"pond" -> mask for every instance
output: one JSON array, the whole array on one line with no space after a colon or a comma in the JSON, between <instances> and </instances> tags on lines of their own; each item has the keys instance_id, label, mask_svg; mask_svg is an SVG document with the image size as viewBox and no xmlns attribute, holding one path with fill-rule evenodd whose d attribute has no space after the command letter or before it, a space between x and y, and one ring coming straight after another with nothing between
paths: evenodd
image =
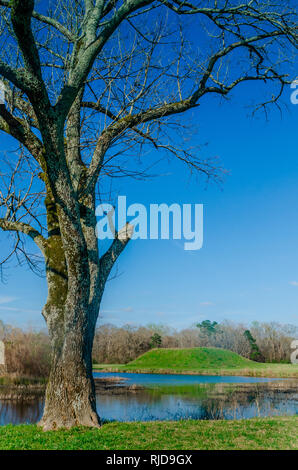
<instances>
[{"instance_id":1,"label":"pond","mask_svg":"<svg viewBox=\"0 0 298 470\"><path fill-rule=\"evenodd\" d=\"M95 373L97 392L97 403L99 414L104 421L116 420L121 421L173 420L188 419L233 419L272 416L277 415L298 415L298 381L293 379L289 380L247 377L146 374L110 373ZM43 408L43 397L37 396L28 400L0 400L0 425L26 423L36 423L41 416Z\"/></svg>"},{"instance_id":2,"label":"pond","mask_svg":"<svg viewBox=\"0 0 298 470\"><path fill-rule=\"evenodd\" d=\"M193 375L179 374L169 374L123 373L115 373L95 372L93 377L97 378L116 377L125 379L125 384L134 384L146 387L170 385L190 385L214 383L266 383L281 380L279 379L252 377L224 376ZM124 385L121 381L118 386L122 386Z\"/></svg>"}]
</instances>

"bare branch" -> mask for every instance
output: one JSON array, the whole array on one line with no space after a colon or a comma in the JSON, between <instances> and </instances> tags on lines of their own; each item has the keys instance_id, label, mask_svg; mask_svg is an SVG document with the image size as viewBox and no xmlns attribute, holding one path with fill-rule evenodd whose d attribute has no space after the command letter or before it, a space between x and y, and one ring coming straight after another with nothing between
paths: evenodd
<instances>
[{"instance_id":1,"label":"bare branch","mask_svg":"<svg viewBox=\"0 0 298 470\"><path fill-rule=\"evenodd\" d=\"M108 250L100 259L100 270L101 274L100 281L104 284L108 277L116 261L131 239L134 232L134 228L131 224L127 223L116 235L114 240L112 244Z\"/></svg>"},{"instance_id":2,"label":"bare branch","mask_svg":"<svg viewBox=\"0 0 298 470\"><path fill-rule=\"evenodd\" d=\"M45 24L49 25L53 27L69 40L71 42L75 42L76 38L71 32L55 19L50 17L45 16L33 10L32 13L32 17L40 21ZM0 6L3 6L7 8L12 8L12 2L9 0L0 0Z\"/></svg>"},{"instance_id":3,"label":"bare branch","mask_svg":"<svg viewBox=\"0 0 298 470\"><path fill-rule=\"evenodd\" d=\"M0 228L5 231L9 231L20 232L25 234L29 236L37 245L43 253L45 249L46 245L46 239L35 229L28 224L22 223L22 222L6 220L5 218L0 218Z\"/></svg>"},{"instance_id":4,"label":"bare branch","mask_svg":"<svg viewBox=\"0 0 298 470\"><path fill-rule=\"evenodd\" d=\"M44 148L42 143L34 133L30 129L27 123L23 121L19 118L15 118L6 108L5 105L0 104L0 129L13 137L23 144L29 151L32 155L38 162L40 164L41 168L45 168L44 155Z\"/></svg>"}]
</instances>

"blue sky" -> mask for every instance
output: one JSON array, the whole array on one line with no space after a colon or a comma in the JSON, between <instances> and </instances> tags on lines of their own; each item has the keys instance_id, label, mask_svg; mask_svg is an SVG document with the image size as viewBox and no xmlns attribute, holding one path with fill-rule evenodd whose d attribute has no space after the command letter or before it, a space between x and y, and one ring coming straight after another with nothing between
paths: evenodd
<instances>
[{"instance_id":1,"label":"blue sky","mask_svg":"<svg viewBox=\"0 0 298 470\"><path fill-rule=\"evenodd\" d=\"M222 103L215 97L207 97L193 114L185 114L185 120L194 119L197 125L197 132L193 137L194 142L202 145L202 156L207 157L219 156L222 165L229 171L221 187L211 182L207 187L203 178L191 178L181 163L163 161L155 170L163 176L144 181L120 180L116 188L119 194L126 195L129 203L204 203L204 245L200 251L184 252L183 241L152 240L132 241L117 264L118 277L109 282L103 299L100 323L129 324L164 323L180 330L206 318L218 321L225 319L246 323L256 320L298 324L298 161L297 139L298 107L290 103L290 87L284 91L283 101L289 105L282 116L273 109L267 122L261 113L252 119L247 105L253 97L257 102L264 90L255 84L237 90L229 101ZM8 323L25 327L44 328L45 324L40 312L47 293L45 280L38 278L25 268L11 266L7 273L7 282L0 285L0 318ZM5 251L6 237L0 234L2 246ZM4 139L2 146L9 145Z\"/></svg>"}]
</instances>

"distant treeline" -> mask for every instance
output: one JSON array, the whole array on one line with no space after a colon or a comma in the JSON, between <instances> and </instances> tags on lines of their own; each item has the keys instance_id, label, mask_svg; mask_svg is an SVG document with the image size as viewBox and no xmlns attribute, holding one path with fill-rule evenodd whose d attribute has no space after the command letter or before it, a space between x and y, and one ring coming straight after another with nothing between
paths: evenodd
<instances>
[{"instance_id":1,"label":"distant treeline","mask_svg":"<svg viewBox=\"0 0 298 470\"><path fill-rule=\"evenodd\" d=\"M298 339L298 326L275 323L262 323L254 322L249 326L242 324L237 324L226 321L219 324L207 321L193 327L177 331L170 327L157 325L149 325L145 327L135 327L128 325L119 328L113 325L102 325L96 332L93 353L95 363L127 363L154 347L175 348L201 347L206 346L228 349L248 358L265 362L272 362L285 363L290 362L291 343L294 339Z\"/></svg>"},{"instance_id":2,"label":"distant treeline","mask_svg":"<svg viewBox=\"0 0 298 470\"><path fill-rule=\"evenodd\" d=\"M175 348L200 347L205 346L218 347L230 350L250 359L266 362L290 363L291 342L298 338L298 326L275 323L261 323L255 322L250 325L238 324L226 321L219 324L207 320L193 327L178 331L164 325L152 325L136 327L129 325L118 327L108 324L100 325L96 331L93 352L93 362L98 363L113 364L127 363L154 347ZM0 319L0 338L6 344L6 360L8 373L23 376L45 377L49 374L50 362L50 340L48 334L43 331L24 330L6 325Z\"/></svg>"},{"instance_id":3,"label":"distant treeline","mask_svg":"<svg viewBox=\"0 0 298 470\"><path fill-rule=\"evenodd\" d=\"M3 324L0 319L0 340L4 341L5 345L5 356L7 372L16 376L41 377L47 377L50 369L51 353L50 341L47 333L42 331L38 332L31 330L24 330Z\"/></svg>"}]
</instances>

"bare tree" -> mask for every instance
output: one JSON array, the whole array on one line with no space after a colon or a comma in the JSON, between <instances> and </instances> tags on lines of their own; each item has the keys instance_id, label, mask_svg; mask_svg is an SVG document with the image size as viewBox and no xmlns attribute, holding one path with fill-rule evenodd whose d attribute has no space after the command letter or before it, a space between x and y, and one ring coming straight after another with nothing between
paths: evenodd
<instances>
[{"instance_id":1,"label":"bare tree","mask_svg":"<svg viewBox=\"0 0 298 470\"><path fill-rule=\"evenodd\" d=\"M288 80L286 63L297 44L296 14L288 1L220 0L191 2L180 0L62 0L36 3L32 0L0 0L1 15L0 34L1 48L0 70L5 90L5 104L0 104L0 129L11 136L19 143L21 155L6 154L5 170L1 167L2 183L0 197L1 212L0 228L15 234L12 252L25 259L36 269L36 260L27 254L23 236L33 240L39 249L45 263L48 286L48 299L43 311L52 343L52 367L47 389L45 408L41 424L45 430L78 425L99 426L92 375L91 351L102 294L113 265L131 238L132 228L128 225L119 232L107 252L102 253L96 235L95 204L106 176L137 176L140 172L133 155L146 157L150 149L162 151L186 163L189 168L211 177L219 174L213 162L201 160L184 138L186 129L191 129L190 111L198 107L202 99L211 94L226 97L236 86L251 81L263 81L273 83L268 89L271 95L261 104L266 109L268 102L276 102ZM40 198L44 200L45 210L40 208Z\"/></svg>"}]
</instances>

